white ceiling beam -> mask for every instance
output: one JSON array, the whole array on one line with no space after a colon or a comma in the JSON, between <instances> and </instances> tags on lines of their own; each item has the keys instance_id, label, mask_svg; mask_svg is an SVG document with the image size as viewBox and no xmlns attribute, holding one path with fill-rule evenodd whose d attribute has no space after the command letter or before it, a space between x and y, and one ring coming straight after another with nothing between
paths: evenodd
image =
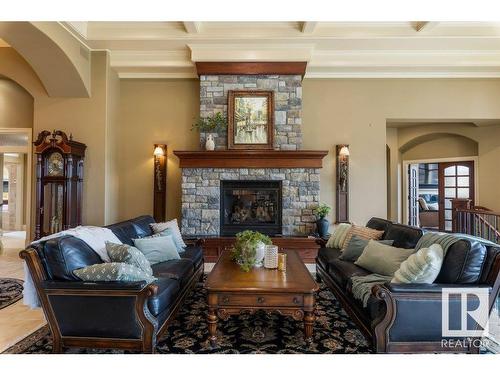
<instances>
[{"instance_id":1,"label":"white ceiling beam","mask_svg":"<svg viewBox=\"0 0 500 375\"><path fill-rule=\"evenodd\" d=\"M197 34L201 32L201 22L183 22L184 27L187 33L190 34Z\"/></svg>"},{"instance_id":2,"label":"white ceiling beam","mask_svg":"<svg viewBox=\"0 0 500 375\"><path fill-rule=\"evenodd\" d=\"M413 26L416 32L419 32L428 31L436 26L437 26L438 22L422 21L418 22L415 22Z\"/></svg>"},{"instance_id":3,"label":"white ceiling beam","mask_svg":"<svg viewBox=\"0 0 500 375\"><path fill-rule=\"evenodd\" d=\"M318 24L318 22L313 22L307 21L309 22L302 22L301 28L301 32L305 34L312 34L316 28Z\"/></svg>"},{"instance_id":4,"label":"white ceiling beam","mask_svg":"<svg viewBox=\"0 0 500 375\"><path fill-rule=\"evenodd\" d=\"M265 61L269 62L278 61L310 61L314 46L311 44L292 44L288 45L282 44L260 44L256 45L252 44L202 44L194 43L187 45L191 51L191 60L194 62L208 61L213 62L218 61L231 62L240 61L244 62L253 61Z\"/></svg>"}]
</instances>

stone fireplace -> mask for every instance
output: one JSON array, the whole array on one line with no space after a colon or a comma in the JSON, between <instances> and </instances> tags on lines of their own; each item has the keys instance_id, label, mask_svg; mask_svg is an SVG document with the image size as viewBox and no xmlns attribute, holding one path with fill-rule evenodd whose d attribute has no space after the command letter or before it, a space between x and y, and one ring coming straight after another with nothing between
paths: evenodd
<instances>
[{"instance_id":1,"label":"stone fireplace","mask_svg":"<svg viewBox=\"0 0 500 375\"><path fill-rule=\"evenodd\" d=\"M302 77L300 73L284 74L271 74L200 74L200 116L205 117L220 112L227 116L227 100L229 90L265 90L274 92L274 150L227 150L227 136L225 132L214 135L217 151L176 151L182 170L182 210L181 229L183 234L189 236L231 236L245 229L252 229L271 235L309 235L315 232L315 218L312 211L320 202L320 170L326 151L302 151ZM200 144L203 150L206 134L201 133Z\"/></svg>"}]
</instances>

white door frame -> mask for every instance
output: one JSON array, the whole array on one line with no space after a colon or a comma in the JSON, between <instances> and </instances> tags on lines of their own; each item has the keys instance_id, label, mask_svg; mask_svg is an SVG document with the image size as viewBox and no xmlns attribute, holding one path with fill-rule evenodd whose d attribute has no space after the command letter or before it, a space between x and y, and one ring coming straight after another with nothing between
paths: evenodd
<instances>
[{"instance_id":1,"label":"white door frame","mask_svg":"<svg viewBox=\"0 0 500 375\"><path fill-rule=\"evenodd\" d=\"M476 203L479 202L479 156L469 156L467 157L437 158L431 159L404 160L402 163L402 174L403 179L402 184L403 193L402 197L403 217L402 215L403 224L407 224L409 220L409 206L408 197L409 193L408 186L408 166L412 164L437 163L448 162L473 161L474 165L474 199Z\"/></svg>"},{"instance_id":2,"label":"white door frame","mask_svg":"<svg viewBox=\"0 0 500 375\"><path fill-rule=\"evenodd\" d=\"M32 206L33 208L32 196L33 186L32 188L33 168L33 128L0 128L0 134L13 134L22 133L28 136L27 146L4 146L0 147L0 152L5 153L27 153L26 172L26 205L24 209L26 213L26 245L30 242L32 227Z\"/></svg>"}]
</instances>

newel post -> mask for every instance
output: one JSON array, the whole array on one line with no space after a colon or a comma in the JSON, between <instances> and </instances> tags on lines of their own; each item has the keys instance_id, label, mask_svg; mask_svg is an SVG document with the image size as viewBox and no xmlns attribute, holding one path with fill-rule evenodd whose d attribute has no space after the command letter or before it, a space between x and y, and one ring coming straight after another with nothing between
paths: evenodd
<instances>
[{"instance_id":1,"label":"newel post","mask_svg":"<svg viewBox=\"0 0 500 375\"><path fill-rule=\"evenodd\" d=\"M451 199L452 209L452 231L456 233L458 233L463 232L463 228L458 229L458 216L457 211L460 210L467 210L471 209L471 206L472 200L468 198L453 198L455 199Z\"/></svg>"}]
</instances>

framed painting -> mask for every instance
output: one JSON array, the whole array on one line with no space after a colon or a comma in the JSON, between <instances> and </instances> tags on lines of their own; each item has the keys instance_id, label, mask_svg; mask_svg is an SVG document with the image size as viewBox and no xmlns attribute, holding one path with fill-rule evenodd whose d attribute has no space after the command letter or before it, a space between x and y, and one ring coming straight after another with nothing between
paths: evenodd
<instances>
[{"instance_id":1,"label":"framed painting","mask_svg":"<svg viewBox=\"0 0 500 375\"><path fill-rule=\"evenodd\" d=\"M273 91L228 91L228 149L273 149L274 127L274 95Z\"/></svg>"}]
</instances>

